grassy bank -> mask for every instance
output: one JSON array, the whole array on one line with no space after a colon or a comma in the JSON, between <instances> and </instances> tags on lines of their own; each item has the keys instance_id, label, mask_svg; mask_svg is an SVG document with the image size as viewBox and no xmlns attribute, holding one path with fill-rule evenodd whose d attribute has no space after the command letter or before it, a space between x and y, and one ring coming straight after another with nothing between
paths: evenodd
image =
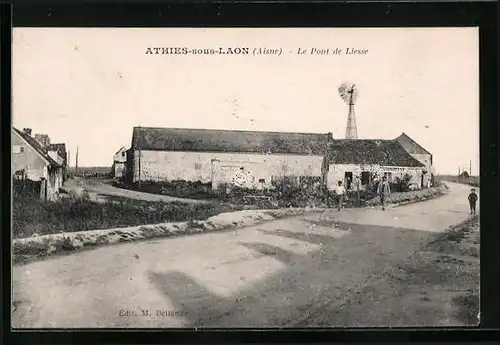
<instances>
[{"instance_id":1,"label":"grassy bank","mask_svg":"<svg viewBox=\"0 0 500 345\"><path fill-rule=\"evenodd\" d=\"M442 196L446 194L446 188L443 184L442 186L438 187L424 189L412 191L405 192L393 193L388 197L387 204L405 204L419 202L436 198ZM368 200L364 203L364 206L374 206L380 204L380 200L379 197L373 197L372 199Z\"/></svg>"},{"instance_id":2,"label":"grassy bank","mask_svg":"<svg viewBox=\"0 0 500 345\"><path fill-rule=\"evenodd\" d=\"M24 197L15 197L13 203L13 238L19 238L63 232L73 232L85 230L103 229L121 227L168 222L177 222L193 220L203 220L220 213L232 211L239 208L214 201L206 204L190 204L178 202L161 203L157 202L150 202L121 198L111 198L103 203L98 203L82 198L65 198L55 201L42 201L36 198Z\"/></svg>"},{"instance_id":3,"label":"grassy bank","mask_svg":"<svg viewBox=\"0 0 500 345\"><path fill-rule=\"evenodd\" d=\"M104 245L108 245L149 239L198 234L208 232L222 231L235 228L255 225L261 222L302 214L306 212L321 212L321 209L312 210L306 209L284 209L280 210L247 210L218 214L203 220L191 220L184 222L167 223L100 230L90 230L77 232L59 233L50 235L13 239L13 264L24 264L54 255L66 254L85 249L89 249Z\"/></svg>"}]
</instances>

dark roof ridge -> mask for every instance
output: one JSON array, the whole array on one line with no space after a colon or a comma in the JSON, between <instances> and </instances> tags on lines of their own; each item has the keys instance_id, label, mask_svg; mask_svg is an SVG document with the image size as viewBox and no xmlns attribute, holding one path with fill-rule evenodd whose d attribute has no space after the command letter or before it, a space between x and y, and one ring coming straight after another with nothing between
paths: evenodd
<instances>
[{"instance_id":1,"label":"dark roof ridge","mask_svg":"<svg viewBox=\"0 0 500 345\"><path fill-rule=\"evenodd\" d=\"M194 130L201 131L236 132L255 133L259 133L282 134L286 134L307 135L322 135L326 136L332 133L305 132L289 132L275 131L253 130L231 129L204 128L174 127L161 127L139 126L133 126L134 131L138 129L146 130L144 129L163 130Z\"/></svg>"}]
</instances>

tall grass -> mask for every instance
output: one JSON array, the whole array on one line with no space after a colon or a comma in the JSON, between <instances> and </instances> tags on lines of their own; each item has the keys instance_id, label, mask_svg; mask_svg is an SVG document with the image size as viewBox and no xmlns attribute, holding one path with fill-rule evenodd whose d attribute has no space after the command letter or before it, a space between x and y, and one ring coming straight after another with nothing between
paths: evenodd
<instances>
[{"instance_id":1,"label":"tall grass","mask_svg":"<svg viewBox=\"0 0 500 345\"><path fill-rule=\"evenodd\" d=\"M121 199L108 200L104 203L98 203L80 198L66 198L55 201L44 201L31 197L15 197L13 204L13 238L20 238L32 236L36 234L41 235L62 232L72 232L85 230L102 229L168 222L196 220L203 220L219 213L233 211L234 207L215 202L205 204L173 202L166 203Z\"/></svg>"}]
</instances>

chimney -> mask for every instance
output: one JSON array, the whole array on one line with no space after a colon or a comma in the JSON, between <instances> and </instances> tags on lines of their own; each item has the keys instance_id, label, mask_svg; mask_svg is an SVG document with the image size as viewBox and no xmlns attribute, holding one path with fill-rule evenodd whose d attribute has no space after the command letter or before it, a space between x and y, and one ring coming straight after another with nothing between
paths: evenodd
<instances>
[{"instance_id":1,"label":"chimney","mask_svg":"<svg viewBox=\"0 0 500 345\"><path fill-rule=\"evenodd\" d=\"M32 129L30 128L23 128L23 132L29 135L30 137L32 133Z\"/></svg>"},{"instance_id":2,"label":"chimney","mask_svg":"<svg viewBox=\"0 0 500 345\"><path fill-rule=\"evenodd\" d=\"M50 139L48 135L46 134L35 134L35 139L45 148L47 148L50 144Z\"/></svg>"}]
</instances>

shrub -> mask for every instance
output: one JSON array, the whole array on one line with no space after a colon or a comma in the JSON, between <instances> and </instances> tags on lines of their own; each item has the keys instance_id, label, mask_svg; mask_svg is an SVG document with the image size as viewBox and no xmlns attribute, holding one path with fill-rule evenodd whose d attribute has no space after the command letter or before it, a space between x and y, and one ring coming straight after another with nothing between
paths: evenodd
<instances>
[{"instance_id":1,"label":"shrub","mask_svg":"<svg viewBox=\"0 0 500 345\"><path fill-rule=\"evenodd\" d=\"M391 190L393 192L408 192L410 189L411 176L408 174L404 174L403 178L397 177L395 178L394 182L390 184Z\"/></svg>"},{"instance_id":2,"label":"shrub","mask_svg":"<svg viewBox=\"0 0 500 345\"><path fill-rule=\"evenodd\" d=\"M118 180L113 182L113 185L121 188L125 188L142 192L150 193L154 194L165 195L182 198L199 199L206 199L213 198L212 187L212 183L203 183L200 181L187 181L183 180L163 181L141 181L141 184L135 183L128 185L124 184L123 182Z\"/></svg>"}]
</instances>

